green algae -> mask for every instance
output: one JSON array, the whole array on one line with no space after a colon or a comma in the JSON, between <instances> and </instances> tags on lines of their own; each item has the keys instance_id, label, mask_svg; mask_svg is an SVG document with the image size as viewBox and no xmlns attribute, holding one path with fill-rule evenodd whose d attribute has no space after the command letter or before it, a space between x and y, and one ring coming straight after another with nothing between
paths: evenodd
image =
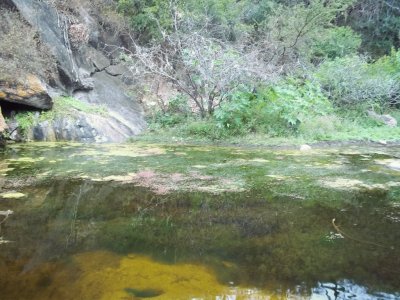
<instances>
[{"instance_id":1,"label":"green algae","mask_svg":"<svg viewBox=\"0 0 400 300\"><path fill-rule=\"evenodd\" d=\"M4 186L8 190L15 189L26 195L25 201L7 201L3 207L18 212L6 224L4 236L12 240L18 235L18 243L3 244L0 249L0 257L30 257L34 267L62 257L74 260L85 251L94 255L99 249L118 254L118 260L112 255L101 256L103 260L120 261L132 255L146 255L153 262L174 266L179 263L207 267L214 281L207 285L227 288L231 285L261 289L260 296L272 296L281 288L294 291L299 284L308 292L320 282L335 282L346 278L372 289L396 293L400 290L396 270L400 269L397 249L400 249L400 186L397 171L380 164L380 160L389 161L397 159L398 148L315 149L307 153L291 150L248 149L228 147L190 147L171 145L120 145L56 145L49 148L28 144L26 148L20 145L9 148L0 154L9 168ZM128 291L162 290L169 296L167 289L158 285L136 285L132 277L128 276L116 289L101 292L108 297L123 297L136 296ZM101 268L92 264L87 266L92 286L99 286L105 273L111 274L108 279L111 287L124 274L117 266ZM356 241L337 237L331 222L334 217L342 229L351 236L385 246L383 247L364 246ZM72 273L63 277L68 286L73 287ZM61 281L56 281L51 290L61 291ZM5 282L19 281L17 273ZM11 294L8 287L0 284L0 289ZM92 299L101 299L94 289ZM192 282L187 291L196 289ZM225 295L215 291L213 295ZM39 292L33 286L31 291Z\"/></svg>"}]
</instances>

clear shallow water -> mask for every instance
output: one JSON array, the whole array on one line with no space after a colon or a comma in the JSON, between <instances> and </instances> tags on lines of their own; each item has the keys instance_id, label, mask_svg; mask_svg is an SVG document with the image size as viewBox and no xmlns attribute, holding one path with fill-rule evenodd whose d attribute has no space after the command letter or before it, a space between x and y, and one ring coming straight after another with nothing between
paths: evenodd
<instances>
[{"instance_id":1,"label":"clear shallow water","mask_svg":"<svg viewBox=\"0 0 400 300\"><path fill-rule=\"evenodd\" d=\"M0 299L287 299L400 299L400 149L395 147L352 147L318 150L307 153L294 151L230 148L170 146L137 144L115 145L40 144L13 145L0 154L1 193L0 198L0 222L5 219L5 211L13 211L1 225L0 256Z\"/></svg>"}]
</instances>

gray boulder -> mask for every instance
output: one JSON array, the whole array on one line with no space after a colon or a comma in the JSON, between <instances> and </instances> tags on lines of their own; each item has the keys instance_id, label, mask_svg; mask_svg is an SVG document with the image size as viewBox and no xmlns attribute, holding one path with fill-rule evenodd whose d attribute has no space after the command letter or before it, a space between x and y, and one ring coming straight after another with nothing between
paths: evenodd
<instances>
[{"instance_id":1,"label":"gray boulder","mask_svg":"<svg viewBox=\"0 0 400 300\"><path fill-rule=\"evenodd\" d=\"M121 141L132 135L140 133L146 126L144 119L143 109L135 99L127 95L126 88L121 75L122 69L118 66L111 66L110 59L100 50L101 36L107 35L91 16L84 9L79 8L80 16L79 23L71 24L68 18L44 1L38 0L8 0L20 13L38 32L41 40L48 46L58 63L59 79L54 82L52 88L52 95L69 95L89 104L104 105L109 113L105 116L95 116L81 112L77 113L77 117L72 121L67 118L62 118L38 125L31 131L31 138L38 140L60 140L95 141ZM38 106L30 105L41 108L48 108L48 106Z\"/></svg>"}]
</instances>

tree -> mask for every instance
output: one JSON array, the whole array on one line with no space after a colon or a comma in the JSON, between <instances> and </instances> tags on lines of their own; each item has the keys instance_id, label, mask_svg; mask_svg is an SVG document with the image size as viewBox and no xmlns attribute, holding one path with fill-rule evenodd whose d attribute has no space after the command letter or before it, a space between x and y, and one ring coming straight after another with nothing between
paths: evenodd
<instances>
[{"instance_id":1,"label":"tree","mask_svg":"<svg viewBox=\"0 0 400 300\"><path fill-rule=\"evenodd\" d=\"M342 20L342 23L349 25L357 32L361 34L363 42L362 45L363 50L376 57L391 53L390 52L391 48L400 48L400 5L398 1L394 0L360 0L349 10L348 17Z\"/></svg>"},{"instance_id":2,"label":"tree","mask_svg":"<svg viewBox=\"0 0 400 300\"><path fill-rule=\"evenodd\" d=\"M131 64L131 71L137 77L151 77L156 80L160 77L170 82L182 93L186 94L196 105L202 117L213 113L214 109L226 99L230 91L238 85L257 81L261 79L266 80L271 79L276 73L272 65L268 65L260 59L259 53L253 49L248 49L244 45L231 43L215 38L204 28L198 28L196 20L191 19L189 14L184 14L177 6L175 1L171 0L169 4L173 22L171 31L159 27L162 41L151 46L141 46L132 38L134 49L124 49Z\"/></svg>"},{"instance_id":3,"label":"tree","mask_svg":"<svg viewBox=\"0 0 400 300\"><path fill-rule=\"evenodd\" d=\"M319 36L323 32L333 26L333 23L339 14L344 13L355 0L310 0L310 1L298 3L290 6L281 5L277 5L272 8L271 15L262 22L257 30L258 35L253 38L257 48L264 49L265 59L274 63L292 68L293 64L298 64L304 54L308 52L309 48L312 43L312 40Z\"/></svg>"}]
</instances>

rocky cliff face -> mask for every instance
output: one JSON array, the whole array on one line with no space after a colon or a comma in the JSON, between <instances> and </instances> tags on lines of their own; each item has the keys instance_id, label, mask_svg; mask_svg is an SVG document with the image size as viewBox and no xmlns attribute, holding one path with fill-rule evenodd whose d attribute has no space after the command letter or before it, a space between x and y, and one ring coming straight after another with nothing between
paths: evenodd
<instances>
[{"instance_id":1,"label":"rocky cliff face","mask_svg":"<svg viewBox=\"0 0 400 300\"><path fill-rule=\"evenodd\" d=\"M25 78L16 78L14 82L0 82L0 103L5 110L9 103L24 105L24 110L28 107L43 109L51 109L53 104L57 106L57 99L61 96L67 96L72 97L83 103L94 106L100 105L106 107L106 113L100 115L93 112L83 111L71 107L74 113L64 117L59 113L55 119L42 121L39 117L33 127L29 129L28 136L36 140L110 141L117 142L139 133L145 128L145 123L142 109L138 102L126 94L127 87L124 81L124 73L128 71L124 66L117 64L103 51L105 43L105 36L110 37L100 25L96 18L83 8L77 9L80 14L72 19L65 14L41 0L7 0L8 5L17 10L20 14L38 33L41 42L47 45L57 63L57 73L50 81L35 74L30 74ZM119 46L121 42L117 36L106 42Z\"/></svg>"}]
</instances>

